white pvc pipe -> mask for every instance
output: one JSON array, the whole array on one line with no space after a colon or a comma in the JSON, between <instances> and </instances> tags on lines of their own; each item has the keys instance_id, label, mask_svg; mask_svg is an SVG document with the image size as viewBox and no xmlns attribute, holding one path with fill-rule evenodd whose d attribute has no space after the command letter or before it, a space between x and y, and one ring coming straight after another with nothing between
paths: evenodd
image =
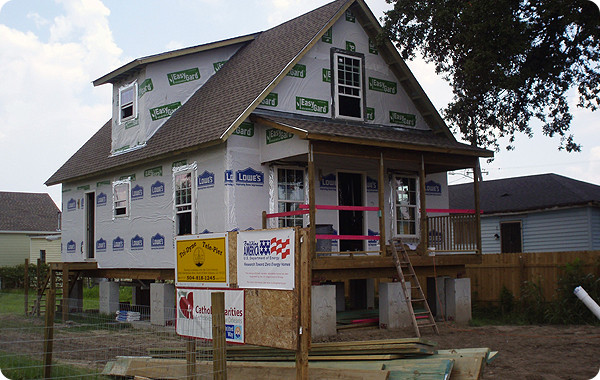
<instances>
[{"instance_id":1,"label":"white pvc pipe","mask_svg":"<svg viewBox=\"0 0 600 380\"><path fill-rule=\"evenodd\" d=\"M592 312L599 320L600 318L600 307L588 294L581 286L578 286L578 287L574 289L574 293Z\"/></svg>"}]
</instances>

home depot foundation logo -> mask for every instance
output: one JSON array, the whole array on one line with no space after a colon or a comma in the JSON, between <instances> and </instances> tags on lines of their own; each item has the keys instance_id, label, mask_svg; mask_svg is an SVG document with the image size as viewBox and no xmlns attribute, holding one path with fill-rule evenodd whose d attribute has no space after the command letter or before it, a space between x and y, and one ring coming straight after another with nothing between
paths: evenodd
<instances>
[{"instance_id":1,"label":"home depot foundation logo","mask_svg":"<svg viewBox=\"0 0 600 380\"><path fill-rule=\"evenodd\" d=\"M67 253L75 253L76 251L76 243L72 240L67 243Z\"/></svg>"},{"instance_id":2,"label":"home depot foundation logo","mask_svg":"<svg viewBox=\"0 0 600 380\"><path fill-rule=\"evenodd\" d=\"M264 186L264 173L260 172L248 167L247 169L241 170L236 171L235 179L237 185L248 186Z\"/></svg>"},{"instance_id":3,"label":"home depot foundation logo","mask_svg":"<svg viewBox=\"0 0 600 380\"><path fill-rule=\"evenodd\" d=\"M118 236L114 239L113 238L112 246L112 250L115 251L123 251L124 249L124 239L123 239Z\"/></svg>"},{"instance_id":4,"label":"home depot foundation logo","mask_svg":"<svg viewBox=\"0 0 600 380\"><path fill-rule=\"evenodd\" d=\"M143 250L144 248L144 239L138 235L136 233L135 237L131 238L130 245L131 250Z\"/></svg>"},{"instance_id":5,"label":"home depot foundation logo","mask_svg":"<svg viewBox=\"0 0 600 380\"><path fill-rule=\"evenodd\" d=\"M184 293L186 292L179 292L179 299L178 303L179 307L179 318L193 319L194 302L193 301L193 292Z\"/></svg>"},{"instance_id":6,"label":"home depot foundation logo","mask_svg":"<svg viewBox=\"0 0 600 380\"><path fill-rule=\"evenodd\" d=\"M244 241L244 256L249 257L257 257L276 256L280 256L283 260L291 253L289 247L290 239L281 239L273 238L270 240Z\"/></svg>"},{"instance_id":7,"label":"home depot foundation logo","mask_svg":"<svg viewBox=\"0 0 600 380\"><path fill-rule=\"evenodd\" d=\"M151 249L164 249L165 245L165 238L164 236L157 233L157 234L151 237Z\"/></svg>"},{"instance_id":8,"label":"home depot foundation logo","mask_svg":"<svg viewBox=\"0 0 600 380\"><path fill-rule=\"evenodd\" d=\"M96 251L99 252L106 252L107 244L106 240L105 240L101 238L100 239L96 241Z\"/></svg>"},{"instance_id":9,"label":"home depot foundation logo","mask_svg":"<svg viewBox=\"0 0 600 380\"><path fill-rule=\"evenodd\" d=\"M159 197L164 195L165 193L165 185L163 182L157 181L152 185L151 186L151 197Z\"/></svg>"}]
</instances>

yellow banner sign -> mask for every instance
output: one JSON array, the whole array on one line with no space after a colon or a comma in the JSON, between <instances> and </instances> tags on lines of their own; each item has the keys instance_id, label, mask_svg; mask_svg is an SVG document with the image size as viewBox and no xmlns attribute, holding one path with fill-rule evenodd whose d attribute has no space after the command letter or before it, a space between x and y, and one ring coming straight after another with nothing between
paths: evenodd
<instances>
[{"instance_id":1,"label":"yellow banner sign","mask_svg":"<svg viewBox=\"0 0 600 380\"><path fill-rule=\"evenodd\" d=\"M228 286L228 280L227 239L225 234L208 234L206 235L198 235L177 237L176 242L176 281L179 286L202 286L204 284Z\"/></svg>"}]
</instances>

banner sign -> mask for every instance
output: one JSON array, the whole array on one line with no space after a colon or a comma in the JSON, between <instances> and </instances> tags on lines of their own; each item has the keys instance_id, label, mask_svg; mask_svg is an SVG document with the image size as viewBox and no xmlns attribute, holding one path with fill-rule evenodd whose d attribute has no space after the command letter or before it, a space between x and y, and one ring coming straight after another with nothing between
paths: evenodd
<instances>
[{"instance_id":1,"label":"banner sign","mask_svg":"<svg viewBox=\"0 0 600 380\"><path fill-rule=\"evenodd\" d=\"M224 292L225 304L225 327L226 341L233 343L244 343L244 318L245 314L244 289L229 290L211 289L183 289L177 288L177 308L176 333L183 336L207 339L212 339L212 318L211 295L214 292Z\"/></svg>"},{"instance_id":2,"label":"banner sign","mask_svg":"<svg viewBox=\"0 0 600 380\"><path fill-rule=\"evenodd\" d=\"M295 283L295 229L279 229L277 230L243 231L238 233L237 248L237 271L238 287L243 288L256 288L286 290L293 290Z\"/></svg>"},{"instance_id":3,"label":"banner sign","mask_svg":"<svg viewBox=\"0 0 600 380\"><path fill-rule=\"evenodd\" d=\"M176 277L176 286L179 287L189 286L194 287L229 287L228 246L226 233L214 233L210 234L177 236L175 249Z\"/></svg>"}]
</instances>

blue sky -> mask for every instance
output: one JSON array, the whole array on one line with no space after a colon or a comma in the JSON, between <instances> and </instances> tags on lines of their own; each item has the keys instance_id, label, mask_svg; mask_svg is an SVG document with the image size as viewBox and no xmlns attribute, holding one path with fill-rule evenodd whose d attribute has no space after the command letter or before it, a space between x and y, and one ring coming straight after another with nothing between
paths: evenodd
<instances>
[{"instance_id":1,"label":"blue sky","mask_svg":"<svg viewBox=\"0 0 600 380\"><path fill-rule=\"evenodd\" d=\"M173 0L169 2L150 0L0 0L0 113L2 120L0 127L0 191L48 192L60 208L60 186L45 187L44 182L110 118L111 85L92 87L93 80L136 58L264 30L329 2L324 0ZM482 160L483 180L551 172L600 185L600 150L599 113L576 108L576 98L571 101L573 116L572 131L583 146L583 153L558 152L558 140L543 137L539 128L534 129L534 139L518 136L515 151L501 151L490 165ZM421 61L408 61L409 66L439 111L451 100L451 91L445 82L435 74L433 67ZM366 0L378 18L391 6L383 0ZM458 183L465 180L462 174L449 175L449 183Z\"/></svg>"}]
</instances>

